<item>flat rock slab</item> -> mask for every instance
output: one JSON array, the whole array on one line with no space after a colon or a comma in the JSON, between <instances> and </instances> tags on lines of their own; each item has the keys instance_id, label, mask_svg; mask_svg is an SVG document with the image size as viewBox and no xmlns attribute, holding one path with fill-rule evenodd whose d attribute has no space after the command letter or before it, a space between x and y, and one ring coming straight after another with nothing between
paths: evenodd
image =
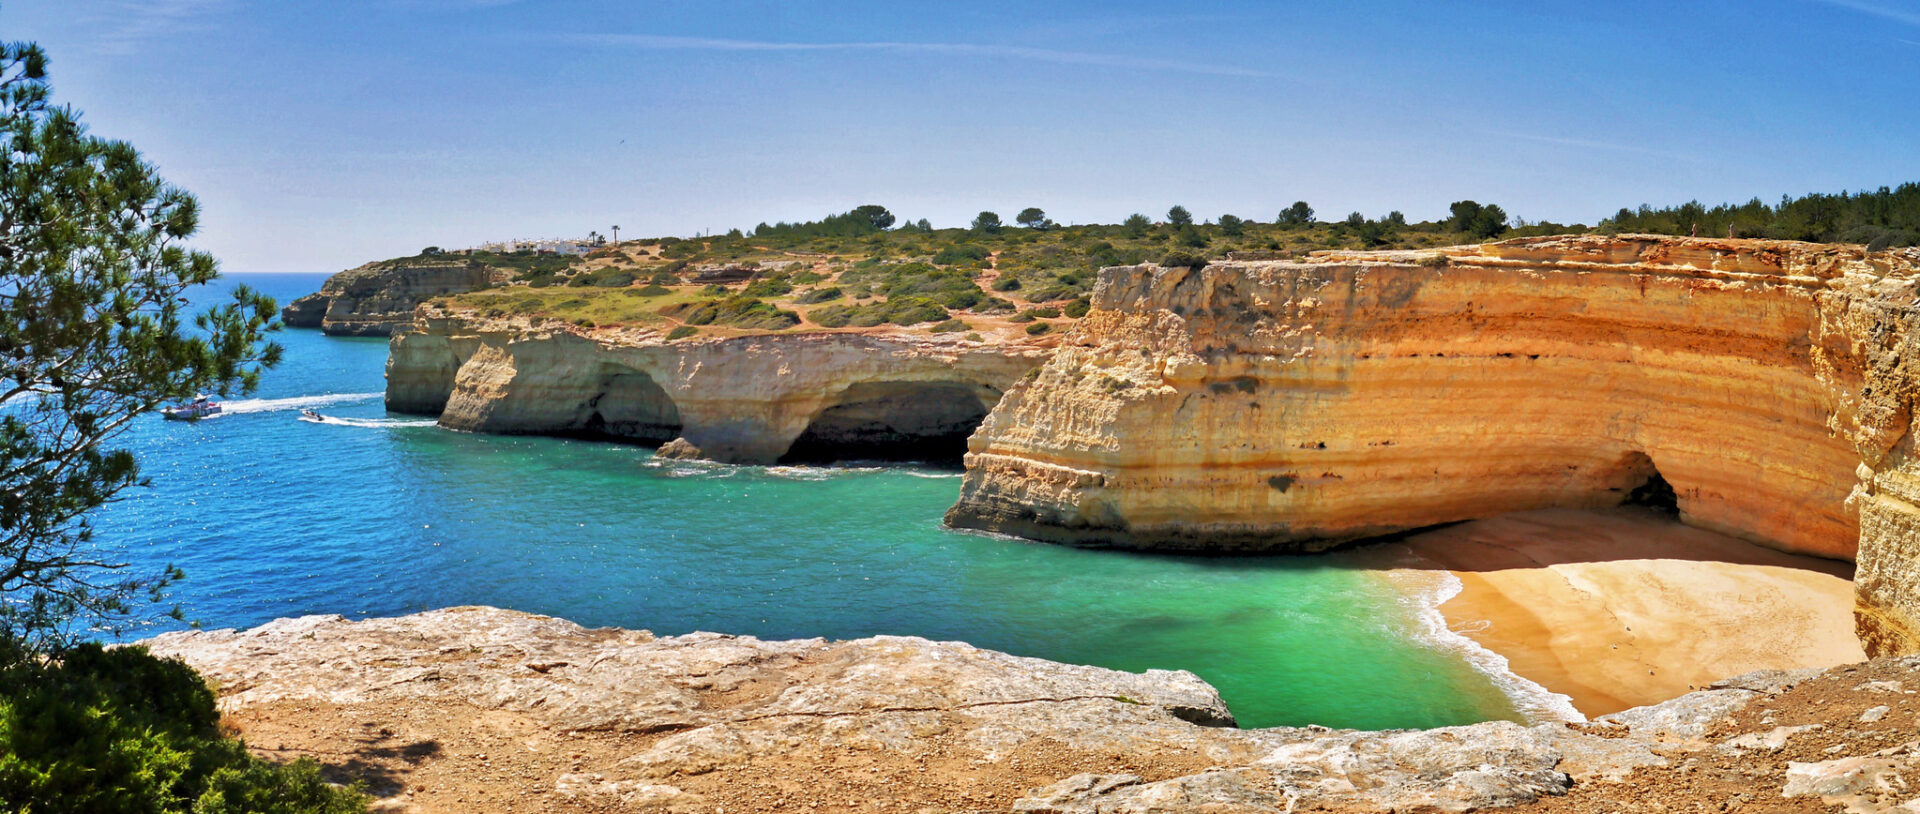
<instances>
[{"instance_id":1,"label":"flat rock slab","mask_svg":"<svg viewBox=\"0 0 1920 814\"><path fill-rule=\"evenodd\" d=\"M1515 806L1582 811L1629 804L1668 778L1705 794L1764 796L1783 811L1890 802L1887 778L1908 768L1902 745L1917 721L1904 696L1915 665L1894 659L1817 674L1750 676L1722 687L1586 725L1489 723L1427 731L1353 732L1312 727L1239 730L1213 688L1189 672L1156 670L1138 674L1018 657L957 643L906 637L778 641L704 633L658 638L644 631L584 628L562 620L493 608L465 607L356 623L334 615L284 619L250 630L171 633L146 642L156 654L182 658L216 682L223 711L255 751L277 758L313 757L338 779L366 781L381 810L478 814L513 811L995 811L999 812L1458 811ZM1695 781L1703 760L1741 782L1723 789ZM1851 757L1871 762L1810 766ZM1888 708L1868 724L1863 711Z\"/></svg>"}]
</instances>

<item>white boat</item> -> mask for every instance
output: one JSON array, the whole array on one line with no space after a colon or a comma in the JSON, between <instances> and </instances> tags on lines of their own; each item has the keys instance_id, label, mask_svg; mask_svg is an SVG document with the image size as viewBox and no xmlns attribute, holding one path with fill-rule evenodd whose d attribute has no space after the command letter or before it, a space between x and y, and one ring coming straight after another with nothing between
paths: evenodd
<instances>
[{"instance_id":1,"label":"white boat","mask_svg":"<svg viewBox=\"0 0 1920 814\"><path fill-rule=\"evenodd\" d=\"M168 420L183 420L187 421L196 420L220 413L222 409L220 403L212 401L205 395L199 395L191 402L171 407L166 407L161 410L164 418Z\"/></svg>"}]
</instances>

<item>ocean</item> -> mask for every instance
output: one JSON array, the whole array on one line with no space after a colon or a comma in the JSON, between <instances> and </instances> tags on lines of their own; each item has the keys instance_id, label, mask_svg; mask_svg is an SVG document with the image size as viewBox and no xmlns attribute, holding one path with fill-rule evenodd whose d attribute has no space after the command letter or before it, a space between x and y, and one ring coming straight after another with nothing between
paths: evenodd
<instances>
[{"instance_id":1,"label":"ocean","mask_svg":"<svg viewBox=\"0 0 1920 814\"><path fill-rule=\"evenodd\" d=\"M226 415L195 423L142 419L123 439L153 483L98 513L99 539L136 569L176 564L188 574L134 637L185 626L157 613L177 603L193 625L242 628L297 615L389 616L454 605L483 604L557 616L585 625L648 629L663 636L705 630L767 638L850 638L889 634L962 641L1015 654L1136 671L1152 668L1191 670L1217 687L1243 726L1318 725L1372 729L1440 726L1522 717L1494 675L1438 621L1433 607L1446 586L1413 591L1348 555L1210 558L1083 550L944 529L940 517L957 495L959 472L902 466L758 467L663 461L643 448L578 440L470 435L440 429L428 418L388 414L381 403L386 340L329 338L313 330L287 329L276 336L288 353L253 396L228 401ZM285 302L318 289L325 274L229 275L218 286L247 283ZM303 407L325 415L318 423L302 417Z\"/></svg>"}]
</instances>

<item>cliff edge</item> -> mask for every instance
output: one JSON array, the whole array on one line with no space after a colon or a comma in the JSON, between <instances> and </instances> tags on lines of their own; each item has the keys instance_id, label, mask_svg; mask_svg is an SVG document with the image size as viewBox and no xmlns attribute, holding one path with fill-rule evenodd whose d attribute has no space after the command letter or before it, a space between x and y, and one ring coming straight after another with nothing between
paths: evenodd
<instances>
[{"instance_id":1,"label":"cliff edge","mask_svg":"<svg viewBox=\"0 0 1920 814\"><path fill-rule=\"evenodd\" d=\"M283 320L289 327L318 328L330 336L389 336L412 329L413 309L431 297L472 291L492 284L503 272L462 259L371 263L335 274L324 282L319 292L296 299L281 310Z\"/></svg>"},{"instance_id":2,"label":"cliff edge","mask_svg":"<svg viewBox=\"0 0 1920 814\"><path fill-rule=\"evenodd\" d=\"M1129 673L1055 663L916 638L772 641L705 633L659 638L640 630L586 629L558 619L468 606L359 623L333 616L284 619L247 631L173 632L147 642L158 655L180 657L219 684L221 710L255 750L277 758L315 756L339 778L368 780L382 811L467 812L614 810L759 812L821 810L1115 813L1464 811L1488 808L1581 812L1641 810L1888 810L1914 796L1898 779L1920 769L1914 738L1916 662L1892 659L1825 671L1750 674L1667 702L1576 725L1494 722L1426 731L1339 731L1316 727L1239 730L1211 687L1184 671Z\"/></svg>"}]
</instances>

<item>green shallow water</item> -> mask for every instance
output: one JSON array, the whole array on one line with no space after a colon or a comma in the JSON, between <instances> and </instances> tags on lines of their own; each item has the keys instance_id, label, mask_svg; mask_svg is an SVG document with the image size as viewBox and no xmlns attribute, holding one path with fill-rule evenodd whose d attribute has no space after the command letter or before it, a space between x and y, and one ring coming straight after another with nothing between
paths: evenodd
<instances>
[{"instance_id":1,"label":"green shallow water","mask_svg":"<svg viewBox=\"0 0 1920 814\"><path fill-rule=\"evenodd\" d=\"M572 440L464 435L383 411L378 398L385 343L287 332L288 362L235 414L194 425L144 421L129 440L156 484L104 513L100 533L142 565L178 562L190 575L173 596L191 618L213 627L245 626L297 614L390 615L458 604L487 604L666 634L708 630L773 638L894 634L963 641L1016 654L1137 671L1152 668L1191 670L1217 687L1245 727L1307 723L1360 728L1426 727L1517 717L1512 701L1459 650L1428 638L1431 604L1347 556L1200 558L1083 550L946 530L939 520L958 492L958 473L897 467L767 468L660 462L644 449ZM317 288L318 274L247 278L284 299ZM329 424L299 420L303 405L335 417Z\"/></svg>"}]
</instances>

